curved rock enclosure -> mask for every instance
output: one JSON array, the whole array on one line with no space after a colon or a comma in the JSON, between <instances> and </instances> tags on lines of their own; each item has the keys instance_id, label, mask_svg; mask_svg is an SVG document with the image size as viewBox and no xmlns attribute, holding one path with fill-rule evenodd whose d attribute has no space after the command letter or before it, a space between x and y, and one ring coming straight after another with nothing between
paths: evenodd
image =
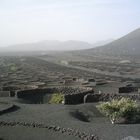
<instances>
[{"instance_id":1,"label":"curved rock enclosure","mask_svg":"<svg viewBox=\"0 0 140 140\"><path fill-rule=\"evenodd\" d=\"M89 93L93 93L93 90L90 88L83 88L77 87L79 88L73 87L60 87L56 88L51 88L39 89L35 89L27 90L17 91L16 94L17 98L22 99L24 100L20 100L26 103L32 103L37 104L48 103L49 101L49 99L52 94L59 93L63 95L64 97L64 104L76 104L83 103L84 101L84 96L88 94Z\"/></svg>"}]
</instances>

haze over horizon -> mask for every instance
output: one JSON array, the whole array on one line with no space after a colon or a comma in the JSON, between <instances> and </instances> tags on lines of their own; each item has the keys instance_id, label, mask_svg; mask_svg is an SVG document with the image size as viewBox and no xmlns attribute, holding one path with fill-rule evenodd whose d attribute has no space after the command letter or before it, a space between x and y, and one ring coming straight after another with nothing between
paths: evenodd
<instances>
[{"instance_id":1,"label":"haze over horizon","mask_svg":"<svg viewBox=\"0 0 140 140\"><path fill-rule=\"evenodd\" d=\"M58 41L75 40L85 41L93 44L101 40L115 39L119 38L128 33L140 27L140 16L139 18L140 8L139 10L140 1L136 0L135 1L129 0L123 0L125 1L117 0L87 0L86 2L83 0L38 0L11 0L13 1L7 0L2 0L0 3L0 20L1 18L0 27L0 47L16 44L35 42L43 40L60 40Z\"/></svg>"}]
</instances>

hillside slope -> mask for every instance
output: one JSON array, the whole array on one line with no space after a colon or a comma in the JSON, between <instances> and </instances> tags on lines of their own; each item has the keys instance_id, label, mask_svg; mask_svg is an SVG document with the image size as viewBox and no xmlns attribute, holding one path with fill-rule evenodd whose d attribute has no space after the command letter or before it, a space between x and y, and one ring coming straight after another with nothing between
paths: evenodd
<instances>
[{"instance_id":1,"label":"hillside slope","mask_svg":"<svg viewBox=\"0 0 140 140\"><path fill-rule=\"evenodd\" d=\"M115 55L119 56L120 55L124 55L128 56L129 55L131 56L140 55L140 28L128 34L123 37L108 44L100 47L93 48L88 50L88 52L92 53L96 53L110 55Z\"/></svg>"}]
</instances>

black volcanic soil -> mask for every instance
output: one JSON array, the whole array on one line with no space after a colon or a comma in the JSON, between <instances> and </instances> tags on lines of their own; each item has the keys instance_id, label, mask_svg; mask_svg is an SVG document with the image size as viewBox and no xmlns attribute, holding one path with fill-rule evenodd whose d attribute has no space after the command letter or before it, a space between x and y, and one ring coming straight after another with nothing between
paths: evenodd
<instances>
[{"instance_id":1,"label":"black volcanic soil","mask_svg":"<svg viewBox=\"0 0 140 140\"><path fill-rule=\"evenodd\" d=\"M99 136L99 140L121 140L125 137L132 136L136 138L140 139L140 124L118 125L112 125L109 119L100 114L96 108L94 103L86 104L73 105L49 104L25 104L17 102L15 98L1 97L0 102L6 101L15 105L19 108L9 112L5 112L0 115L0 139L9 140L25 140L29 139L38 140L80 140L81 138L76 136L75 132L85 133L87 135L91 134ZM69 67L48 61L32 57L5 57L0 59L0 67L0 91L4 86L14 85L21 88L38 86L37 82L38 83L44 83L43 87L47 87L50 85L61 85L60 81L63 77L68 76L83 78L89 78L93 77L98 79L98 78L115 81L120 80L118 81L125 80L121 77L118 78L106 75L103 75L71 67ZM108 88L106 84L101 87L97 86L97 91L99 90L107 92L114 91L114 86L109 83ZM64 131L68 129L68 130L72 131L73 135L66 132L59 132L63 130L59 128L64 128ZM115 87L117 93L118 88ZM44 125L39 126L40 123ZM50 126L56 126L54 127L50 128ZM90 64L88 62L88 67ZM111 87L108 89L109 85Z\"/></svg>"},{"instance_id":2,"label":"black volcanic soil","mask_svg":"<svg viewBox=\"0 0 140 140\"><path fill-rule=\"evenodd\" d=\"M107 140L120 140L128 136L132 136L136 138L140 138L140 124L124 125L112 125L109 120L100 114L96 108L94 103L87 104L73 105L69 105L41 104L34 104L30 105L26 104L20 104L13 101L16 105L20 107L21 108L13 112L4 114L0 116L0 121L11 122L23 122L38 123L42 123L48 125L53 125L58 126L62 128L69 128L83 132L92 134L96 135L100 138L98 139ZM37 140L41 140L45 139L52 140L57 140L55 139L62 140L64 139L69 140L75 140L79 139L79 138L72 135L68 135L67 133L61 133L56 131L52 131L44 128L37 128L27 127L19 125L15 126L8 126L4 125L6 126L0 126L0 137L6 140L11 140L22 139L22 140L34 138L32 139ZM12 99L8 99L4 98L0 100L10 100ZM87 120L89 121L84 121Z\"/></svg>"}]
</instances>

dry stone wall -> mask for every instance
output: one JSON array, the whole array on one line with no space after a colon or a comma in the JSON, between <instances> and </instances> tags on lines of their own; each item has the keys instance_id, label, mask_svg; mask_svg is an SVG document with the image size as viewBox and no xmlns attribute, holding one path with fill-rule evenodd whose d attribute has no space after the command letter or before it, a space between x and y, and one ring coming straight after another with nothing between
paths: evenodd
<instances>
[{"instance_id":1,"label":"dry stone wall","mask_svg":"<svg viewBox=\"0 0 140 140\"><path fill-rule=\"evenodd\" d=\"M46 99L47 102L47 97L48 95L48 99L50 95L56 93L60 93L64 95L64 104L79 104L84 102L84 96L89 93L93 93L93 92L92 88L88 88L74 87L56 87L58 88L53 88L39 89L35 89L27 90L17 91L16 96L18 97L16 98L27 100L25 101L30 101L25 103L43 103L45 97Z\"/></svg>"},{"instance_id":2,"label":"dry stone wall","mask_svg":"<svg viewBox=\"0 0 140 140\"><path fill-rule=\"evenodd\" d=\"M113 99L119 99L123 97L132 99L133 100L140 101L140 95L138 94L121 94L123 93L119 94L105 94L101 93L103 94L90 94L86 95L85 99L85 103L93 102L108 101L109 101Z\"/></svg>"}]
</instances>

